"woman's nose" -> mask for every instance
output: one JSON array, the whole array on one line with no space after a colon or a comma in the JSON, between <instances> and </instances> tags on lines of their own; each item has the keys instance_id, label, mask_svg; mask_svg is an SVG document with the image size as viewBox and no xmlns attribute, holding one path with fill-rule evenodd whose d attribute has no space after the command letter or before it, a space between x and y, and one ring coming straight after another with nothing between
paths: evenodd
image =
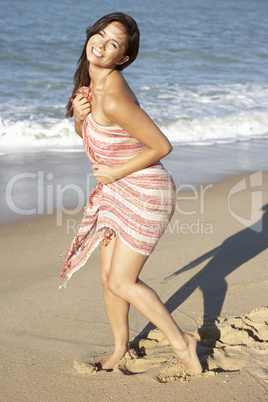
<instances>
[{"instance_id":1,"label":"woman's nose","mask_svg":"<svg viewBox=\"0 0 268 402\"><path fill-rule=\"evenodd\" d=\"M104 38L100 38L99 42L98 43L99 47L103 49L104 47L105 49L105 42Z\"/></svg>"}]
</instances>

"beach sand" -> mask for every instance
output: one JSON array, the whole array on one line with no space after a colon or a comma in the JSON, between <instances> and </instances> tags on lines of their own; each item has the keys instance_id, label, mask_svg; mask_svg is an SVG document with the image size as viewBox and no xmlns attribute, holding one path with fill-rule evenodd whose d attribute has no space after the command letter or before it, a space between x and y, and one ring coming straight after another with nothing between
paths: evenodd
<instances>
[{"instance_id":1,"label":"beach sand","mask_svg":"<svg viewBox=\"0 0 268 402\"><path fill-rule=\"evenodd\" d=\"M267 360L268 345L267 271L268 251L268 173L253 171L227 177L217 183L207 181L178 194L175 213L169 227L143 269L141 278L157 292L182 330L194 334L198 341L198 353L204 369L202 376L188 378L163 336L132 308L130 314L131 355L122 360L118 368L112 373L92 372L92 365L113 351L113 338L105 313L99 276L100 259L98 249L93 253L86 265L73 275L66 288L58 290L61 267L59 255L67 250L74 235L74 227L81 221L82 211L74 215L61 214L62 224L57 226L58 214L43 215L0 226L1 246L1 378L0 395L1 401L120 401L164 401L246 401L267 400L268 374Z\"/></svg>"}]
</instances>

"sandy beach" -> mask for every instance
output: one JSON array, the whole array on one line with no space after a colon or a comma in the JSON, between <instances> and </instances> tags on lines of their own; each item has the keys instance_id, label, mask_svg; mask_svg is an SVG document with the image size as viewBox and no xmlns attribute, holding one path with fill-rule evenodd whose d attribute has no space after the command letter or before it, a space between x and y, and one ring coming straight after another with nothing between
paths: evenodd
<instances>
[{"instance_id":1,"label":"sandy beach","mask_svg":"<svg viewBox=\"0 0 268 402\"><path fill-rule=\"evenodd\" d=\"M181 328L195 335L198 341L198 352L204 371L203 376L189 379L163 336L132 308L130 314L131 356L127 356L113 373L92 373L92 365L112 351L113 339L105 313L99 276L100 260L98 250L94 252L87 264L71 278L66 289L59 290L60 254L65 252L74 236L75 225L81 221L82 211L71 215L60 213L61 225L57 213L38 215L30 219L24 216L22 221L4 224L0 227L1 245L1 379L0 396L2 401L89 401L93 400L156 401L168 400L199 401L241 401L266 400L268 377L267 363L268 319L267 296L268 225L267 214L268 192L268 172L252 170L215 181L208 179L177 194L176 211L168 228L143 270L141 278L157 292Z\"/></svg>"},{"instance_id":2,"label":"sandy beach","mask_svg":"<svg viewBox=\"0 0 268 402\"><path fill-rule=\"evenodd\" d=\"M0 137L0 334L0 402L105 402L109 401L190 402L243 402L268 401L268 150L268 128L267 23L268 1L152 1L91 2L55 1L28 1L14 0L1 2L0 49L1 66ZM100 256L97 248L84 266L73 275L66 288L59 289L64 253L68 250L83 216L83 209L96 182L81 139L75 132L73 119L64 118L78 60L90 28L100 17L116 11L124 12L136 19L140 32L140 50L137 59L122 73L140 104L173 145L173 151L163 159L163 164L173 177L177 188L175 213L164 235L145 265L140 278L155 290L182 330L196 336L198 355L203 369L202 376L189 377L171 349L165 337L134 308L130 309L130 350L112 372L96 372L96 364L113 352L113 337L105 311L100 278ZM91 76L90 86L98 104L109 83L86 66ZM132 60L132 46L127 46L126 55ZM123 51L120 38L117 52ZM130 118L139 125L134 113Z\"/></svg>"}]
</instances>

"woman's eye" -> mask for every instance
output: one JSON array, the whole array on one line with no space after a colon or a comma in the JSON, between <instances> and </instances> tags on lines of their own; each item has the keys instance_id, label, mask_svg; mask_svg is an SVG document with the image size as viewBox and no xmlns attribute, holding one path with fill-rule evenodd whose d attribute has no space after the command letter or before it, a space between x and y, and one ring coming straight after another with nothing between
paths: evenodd
<instances>
[{"instance_id":1,"label":"woman's eye","mask_svg":"<svg viewBox=\"0 0 268 402\"><path fill-rule=\"evenodd\" d=\"M102 32L99 32L98 35L100 35L102 38L104 36Z\"/></svg>"},{"instance_id":2,"label":"woman's eye","mask_svg":"<svg viewBox=\"0 0 268 402\"><path fill-rule=\"evenodd\" d=\"M118 48L117 43L116 43L112 41L110 41L110 45L114 47L116 50Z\"/></svg>"}]
</instances>

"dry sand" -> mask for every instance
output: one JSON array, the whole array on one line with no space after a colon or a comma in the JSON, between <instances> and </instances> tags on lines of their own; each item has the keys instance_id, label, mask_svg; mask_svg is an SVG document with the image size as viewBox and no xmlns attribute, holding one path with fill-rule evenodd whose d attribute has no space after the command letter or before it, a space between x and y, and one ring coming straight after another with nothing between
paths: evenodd
<instances>
[{"instance_id":1,"label":"dry sand","mask_svg":"<svg viewBox=\"0 0 268 402\"><path fill-rule=\"evenodd\" d=\"M141 401L262 401L267 400L268 374L268 310L267 306L268 218L268 174L263 172L262 176L246 174L232 177L209 187L201 186L200 190L178 194L177 209L169 228L144 268L141 279L154 288L182 329L195 335L198 341L198 353L204 369L203 376L188 378L168 345L166 339L132 308L130 314L131 356L127 356L113 373L92 373L91 365L111 352L113 339L105 313L99 276L99 254L96 250L86 265L71 278L66 289L58 290L60 269L59 255L67 249L74 235L68 219L76 219L79 224L82 213L72 216L65 216L62 226L56 227L56 215L40 216L34 219L0 227L1 243L1 374L0 401Z\"/></svg>"}]
</instances>

